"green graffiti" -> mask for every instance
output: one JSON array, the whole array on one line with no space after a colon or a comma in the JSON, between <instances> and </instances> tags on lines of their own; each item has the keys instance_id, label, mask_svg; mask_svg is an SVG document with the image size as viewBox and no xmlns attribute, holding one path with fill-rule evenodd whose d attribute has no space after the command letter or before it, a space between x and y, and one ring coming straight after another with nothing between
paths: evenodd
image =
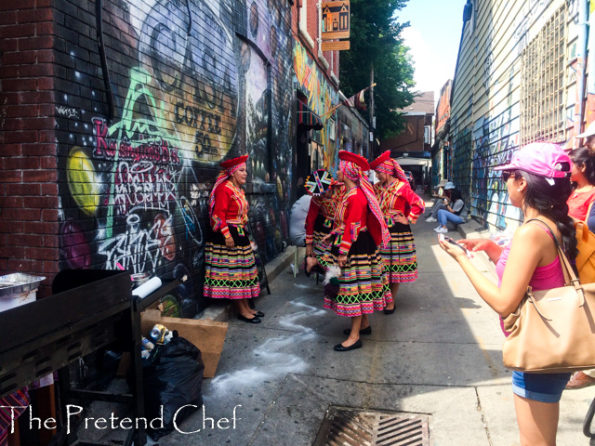
<instances>
[{"instance_id":1,"label":"green graffiti","mask_svg":"<svg viewBox=\"0 0 595 446\"><path fill-rule=\"evenodd\" d=\"M119 149L124 141L132 147L150 144L160 145L163 141L169 141L170 148L181 148L180 140L174 135L166 131L166 120L162 117L165 106L162 101L159 107L151 91L148 87L152 79L150 74L142 68L137 67L130 70L130 83L123 109L123 113L121 121L110 126L107 133L107 137L115 139L115 153L113 159L106 226L106 238L112 238L114 214L114 194L116 179L116 173L119 156ZM150 117L142 117L149 113Z\"/></svg>"}]
</instances>

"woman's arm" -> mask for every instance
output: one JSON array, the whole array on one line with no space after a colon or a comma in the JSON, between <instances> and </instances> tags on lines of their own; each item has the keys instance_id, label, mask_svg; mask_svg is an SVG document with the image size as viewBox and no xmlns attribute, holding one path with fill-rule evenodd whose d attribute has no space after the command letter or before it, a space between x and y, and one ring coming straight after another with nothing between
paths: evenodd
<instances>
[{"instance_id":1,"label":"woman's arm","mask_svg":"<svg viewBox=\"0 0 595 446\"><path fill-rule=\"evenodd\" d=\"M415 224L420 216L425 212L425 204L423 200L410 188L405 188L402 192L403 197L405 198L410 207L410 211L407 216L408 220L403 223L408 223Z\"/></svg>"},{"instance_id":2,"label":"woman's arm","mask_svg":"<svg viewBox=\"0 0 595 446\"><path fill-rule=\"evenodd\" d=\"M531 278L542 257L546 241L543 237L549 237L543 230L528 225L519 227L514 236L502 279L500 287L490 281L476 268L462 251L456 247L450 245L446 242L440 242L441 246L456 259L482 299L499 314L504 317L511 313L517 308L525 294Z\"/></svg>"},{"instance_id":3,"label":"woman's arm","mask_svg":"<svg viewBox=\"0 0 595 446\"><path fill-rule=\"evenodd\" d=\"M483 238L478 238L476 239L466 239L458 240L458 242L470 251L475 252L484 251L490 260L495 264L497 263L501 255L503 248L493 241L489 239Z\"/></svg>"},{"instance_id":4,"label":"woman's arm","mask_svg":"<svg viewBox=\"0 0 595 446\"><path fill-rule=\"evenodd\" d=\"M211 217L211 225L214 232L220 231L224 236L226 238L231 237L227 223L226 218L227 211L230 199L228 189L227 191L226 183L222 183L218 188L215 194L215 203Z\"/></svg>"},{"instance_id":5,"label":"woman's arm","mask_svg":"<svg viewBox=\"0 0 595 446\"><path fill-rule=\"evenodd\" d=\"M313 237L315 222L320 210L320 204L318 200L314 196L310 202L309 208L305 223L306 237L306 245L312 245L314 239L314 235Z\"/></svg>"}]
</instances>

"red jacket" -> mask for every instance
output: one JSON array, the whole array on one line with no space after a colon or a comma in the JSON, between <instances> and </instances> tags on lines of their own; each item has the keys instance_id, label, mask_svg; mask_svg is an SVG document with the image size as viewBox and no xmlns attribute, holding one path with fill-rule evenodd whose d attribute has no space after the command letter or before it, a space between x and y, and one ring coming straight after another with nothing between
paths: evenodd
<instances>
[{"instance_id":1,"label":"red jacket","mask_svg":"<svg viewBox=\"0 0 595 446\"><path fill-rule=\"evenodd\" d=\"M374 187L382 211L387 221L401 212L411 223L415 223L419 217L425 210L425 204L422 198L417 195L411 188L408 183L397 180L387 187L382 187L378 182Z\"/></svg>"},{"instance_id":2,"label":"red jacket","mask_svg":"<svg viewBox=\"0 0 595 446\"><path fill-rule=\"evenodd\" d=\"M380 225L378 221L370 211L368 206L368 202L364 193L360 188L353 188L345 194L343 201L337 211L337 221L339 225L335 231L340 238L339 253L345 255L348 253L352 245L357 239L360 233L363 229L367 229L377 245L382 241L382 235Z\"/></svg>"},{"instance_id":3,"label":"red jacket","mask_svg":"<svg viewBox=\"0 0 595 446\"><path fill-rule=\"evenodd\" d=\"M215 203L211 217L211 225L214 232L220 231L226 238L230 236L228 224L236 226L244 226L248 220L248 211L249 207L243 190L234 186L232 182L228 180L220 185L215 192Z\"/></svg>"}]
</instances>

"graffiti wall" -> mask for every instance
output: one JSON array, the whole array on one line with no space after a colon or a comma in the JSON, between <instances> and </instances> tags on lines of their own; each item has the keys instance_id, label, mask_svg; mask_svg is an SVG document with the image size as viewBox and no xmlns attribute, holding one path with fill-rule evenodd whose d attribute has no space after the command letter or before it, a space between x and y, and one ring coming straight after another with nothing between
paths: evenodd
<instances>
[{"instance_id":1,"label":"graffiti wall","mask_svg":"<svg viewBox=\"0 0 595 446\"><path fill-rule=\"evenodd\" d=\"M526 2L516 0L505 4L498 2L479 7L473 2L473 12L464 26L459 58L453 85L450 136L453 143L453 180L468 193L472 216L493 230L513 230L523 218L520 210L511 205L499 173L492 168L510 161L513 152L522 144L543 139L563 143L571 148L580 120L580 83L578 79L584 60L579 20L578 9L579 1L545 0ZM542 57L546 50L537 44L544 42L551 46L552 40L544 30L556 30L558 39L565 38L555 48L565 59L560 72L547 71L535 73L539 64L531 66L531 72L524 72L527 62L534 53ZM541 101L536 108L534 98L546 96L557 100ZM512 26L506 26L507 17L516 17ZM587 92L591 84L586 80Z\"/></svg>"},{"instance_id":2,"label":"graffiti wall","mask_svg":"<svg viewBox=\"0 0 595 446\"><path fill-rule=\"evenodd\" d=\"M338 93L327 80L323 73L319 70L317 65L304 47L299 41L295 41L293 51L293 66L297 83L297 88L306 96L308 107L315 113L322 118L323 126L317 138L326 148L324 155L323 165L327 168L331 168L336 164L336 160L338 156L337 145L337 138L336 129L341 127L336 124L336 119L332 110L333 104L337 104L339 100ZM335 137L333 140L331 136Z\"/></svg>"},{"instance_id":3,"label":"graffiti wall","mask_svg":"<svg viewBox=\"0 0 595 446\"><path fill-rule=\"evenodd\" d=\"M101 20L106 64L101 64L100 45L95 36L97 18L93 2L55 1L58 18L56 56L60 75L56 82L57 134L59 148L60 240L62 268L125 269L135 273L145 273L168 279L185 275L191 279L176 291L184 313L193 314L200 306L204 246L207 224L206 202L221 159L250 153L247 195L251 203L252 225L264 261L271 259L284 248L291 169L292 136L291 83L292 51L289 3L266 0L104 0Z\"/></svg>"}]
</instances>

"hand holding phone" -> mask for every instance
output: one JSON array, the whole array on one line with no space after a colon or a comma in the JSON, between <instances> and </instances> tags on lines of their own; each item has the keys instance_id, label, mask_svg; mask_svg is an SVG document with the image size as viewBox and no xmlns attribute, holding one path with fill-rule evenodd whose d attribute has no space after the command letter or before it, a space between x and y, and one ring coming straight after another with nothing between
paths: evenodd
<instances>
[{"instance_id":1,"label":"hand holding phone","mask_svg":"<svg viewBox=\"0 0 595 446\"><path fill-rule=\"evenodd\" d=\"M463 246L450 237L449 237L444 234L439 234L439 241L446 242L452 245L456 246L464 251L468 258L472 257L471 256L470 252Z\"/></svg>"}]
</instances>

